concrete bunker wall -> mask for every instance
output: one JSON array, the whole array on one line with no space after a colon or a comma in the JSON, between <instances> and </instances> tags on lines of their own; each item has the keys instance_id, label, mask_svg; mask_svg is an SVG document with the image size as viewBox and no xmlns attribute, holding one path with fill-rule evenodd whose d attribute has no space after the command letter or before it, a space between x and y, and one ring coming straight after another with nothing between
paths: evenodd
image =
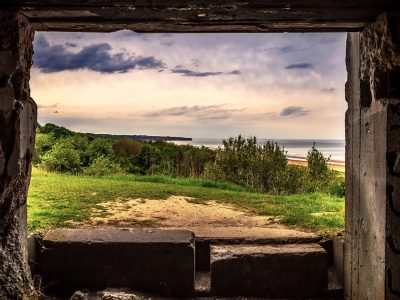
<instances>
[{"instance_id":1,"label":"concrete bunker wall","mask_svg":"<svg viewBox=\"0 0 400 300\"><path fill-rule=\"evenodd\" d=\"M399 17L382 15L377 22L369 25L359 33L351 33L348 38L347 57L348 81L346 85L346 98L349 107L346 116L346 178L347 182L345 280L346 298L351 299L398 299L400 295L400 85ZM34 31L26 18L16 12L0 11L0 217L0 299L24 299L36 297L30 278L26 254L26 196L29 184L31 163L36 122L36 105L30 97L29 82L29 71L32 61L32 43Z\"/></svg>"},{"instance_id":2,"label":"concrete bunker wall","mask_svg":"<svg viewBox=\"0 0 400 300\"><path fill-rule=\"evenodd\" d=\"M36 105L30 96L29 81L33 50L32 43L34 32L29 23L24 17L15 13L0 11L0 221L0 299L34 298L35 294L33 289L27 264L27 258L26 241L27 237L26 216L26 202L31 170L31 162L34 144L36 120Z\"/></svg>"},{"instance_id":3,"label":"concrete bunker wall","mask_svg":"<svg viewBox=\"0 0 400 300\"><path fill-rule=\"evenodd\" d=\"M379 17L376 23L370 24L362 32L349 34L347 44L347 59L348 80L346 86L346 98L348 105L346 116L346 208L345 279L346 299L398 299L400 295L400 213L400 122L400 66L399 19L392 15L385 14Z\"/></svg>"}]
</instances>

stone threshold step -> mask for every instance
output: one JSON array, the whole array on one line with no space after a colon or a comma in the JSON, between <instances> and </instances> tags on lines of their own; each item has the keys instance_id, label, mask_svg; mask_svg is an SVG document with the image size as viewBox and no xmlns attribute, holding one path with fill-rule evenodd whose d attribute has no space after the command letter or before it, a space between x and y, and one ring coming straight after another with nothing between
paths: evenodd
<instances>
[{"instance_id":1,"label":"stone threshold step","mask_svg":"<svg viewBox=\"0 0 400 300\"><path fill-rule=\"evenodd\" d=\"M308 233L296 230L283 228L273 228L255 227L249 228L239 227L228 227L202 228L194 227L189 229L196 234L196 271L210 271L210 245L230 245L253 244L265 245L272 244L293 244L318 243L322 240L322 236L312 233Z\"/></svg>"},{"instance_id":2,"label":"stone threshold step","mask_svg":"<svg viewBox=\"0 0 400 300\"><path fill-rule=\"evenodd\" d=\"M211 245L211 290L213 295L220 296L238 296L277 298L312 298L324 295L328 288L327 275L327 253L321 246L315 243L309 244L286 244L264 245Z\"/></svg>"},{"instance_id":3,"label":"stone threshold step","mask_svg":"<svg viewBox=\"0 0 400 300\"><path fill-rule=\"evenodd\" d=\"M121 229L109 228L107 229L61 229L49 231L42 240L42 248L39 255L39 264L43 285L48 287L46 292L66 295L82 288L99 290L109 287L125 287L137 290L151 291L166 296L193 296L195 268L195 239L193 233L189 231L146 229Z\"/></svg>"},{"instance_id":4,"label":"stone threshold step","mask_svg":"<svg viewBox=\"0 0 400 300\"><path fill-rule=\"evenodd\" d=\"M318 299L344 299L344 295L343 286L340 284L336 270L332 267L329 267L327 271L328 281L328 290ZM196 298L201 297L212 297L211 284L211 273L206 271L197 271L195 277L195 290L194 295Z\"/></svg>"}]
</instances>

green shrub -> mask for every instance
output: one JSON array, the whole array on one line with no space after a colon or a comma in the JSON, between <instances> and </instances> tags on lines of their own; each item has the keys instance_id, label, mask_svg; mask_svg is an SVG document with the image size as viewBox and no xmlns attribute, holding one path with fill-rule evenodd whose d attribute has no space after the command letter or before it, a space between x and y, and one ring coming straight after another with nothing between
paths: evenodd
<instances>
[{"instance_id":1,"label":"green shrub","mask_svg":"<svg viewBox=\"0 0 400 300\"><path fill-rule=\"evenodd\" d=\"M309 179L308 172L306 168L301 166L296 166L288 165L286 169L286 178L284 178L284 180L283 185L284 183L283 192L286 194L298 194L307 192L309 184Z\"/></svg>"},{"instance_id":2,"label":"green shrub","mask_svg":"<svg viewBox=\"0 0 400 300\"><path fill-rule=\"evenodd\" d=\"M342 197L346 196L345 195L345 189L346 183L345 185L345 180L344 178L340 178L334 182L331 187L330 193L335 196Z\"/></svg>"},{"instance_id":3,"label":"green shrub","mask_svg":"<svg viewBox=\"0 0 400 300\"><path fill-rule=\"evenodd\" d=\"M268 142L264 145L257 145L257 139L253 137L245 139L240 135L236 138L232 138L223 141L223 148L219 148L216 152L215 162L205 164L205 177L215 180L226 181L241 185L255 190L273 193L284 193L285 189L287 161L284 150L274 143Z\"/></svg>"},{"instance_id":4,"label":"green shrub","mask_svg":"<svg viewBox=\"0 0 400 300\"><path fill-rule=\"evenodd\" d=\"M38 132L40 133L47 134L52 134L55 139L59 139L65 137L75 135L76 133L64 127L55 125L55 124L48 123L43 126L39 126L38 128Z\"/></svg>"},{"instance_id":5,"label":"green shrub","mask_svg":"<svg viewBox=\"0 0 400 300\"><path fill-rule=\"evenodd\" d=\"M81 163L83 167L87 167L90 163L90 159L88 150L89 146L89 140L87 136L81 135L76 134L76 135L60 139L58 143L64 144L66 148L67 147L77 150L79 154Z\"/></svg>"},{"instance_id":6,"label":"green shrub","mask_svg":"<svg viewBox=\"0 0 400 300\"><path fill-rule=\"evenodd\" d=\"M112 147L113 141L101 138L95 138L89 145L87 150L88 154L89 162L92 163L97 158L101 156L109 157L109 158L113 157L113 151Z\"/></svg>"},{"instance_id":7,"label":"green shrub","mask_svg":"<svg viewBox=\"0 0 400 300\"><path fill-rule=\"evenodd\" d=\"M307 158L307 166L309 178L307 192L325 192L329 193L331 185L337 176L335 172L329 169L328 163L331 158L325 158L321 152L317 150L314 143L311 149L308 153Z\"/></svg>"},{"instance_id":8,"label":"green shrub","mask_svg":"<svg viewBox=\"0 0 400 300\"><path fill-rule=\"evenodd\" d=\"M116 163L112 161L109 157L103 156L98 156L92 163L89 167L84 169L84 174L89 175L99 176L106 175L119 174L123 173L123 171L121 167Z\"/></svg>"},{"instance_id":9,"label":"green shrub","mask_svg":"<svg viewBox=\"0 0 400 300\"><path fill-rule=\"evenodd\" d=\"M36 135L35 147L34 151L33 160L33 164L36 165L40 164L43 156L48 151L53 147L56 142L55 137L51 134L46 134L38 132Z\"/></svg>"},{"instance_id":10,"label":"green shrub","mask_svg":"<svg viewBox=\"0 0 400 300\"><path fill-rule=\"evenodd\" d=\"M320 151L316 149L315 144L311 147L313 148L309 152L308 150L307 161L308 169L311 179L316 180L324 180L328 174L329 172L328 161L329 163L330 158L326 159Z\"/></svg>"},{"instance_id":11,"label":"green shrub","mask_svg":"<svg viewBox=\"0 0 400 300\"><path fill-rule=\"evenodd\" d=\"M52 149L45 154L42 159L42 163L39 166L49 171L64 172L76 173L80 172L81 168L81 163L79 153L77 150L67 147L61 143L56 143L52 148Z\"/></svg>"}]
</instances>

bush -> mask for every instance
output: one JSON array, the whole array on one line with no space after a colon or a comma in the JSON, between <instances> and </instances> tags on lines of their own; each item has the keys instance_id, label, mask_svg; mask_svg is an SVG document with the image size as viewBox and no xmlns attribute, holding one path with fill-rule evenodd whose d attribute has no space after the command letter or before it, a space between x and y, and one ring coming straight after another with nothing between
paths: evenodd
<instances>
[{"instance_id":1,"label":"bush","mask_svg":"<svg viewBox=\"0 0 400 300\"><path fill-rule=\"evenodd\" d=\"M52 148L52 149L45 154L42 159L42 163L39 166L49 171L63 172L78 173L81 169L81 163L79 153L77 150L67 147L61 143L56 143Z\"/></svg>"},{"instance_id":2,"label":"bush","mask_svg":"<svg viewBox=\"0 0 400 300\"><path fill-rule=\"evenodd\" d=\"M122 140L114 143L112 147L113 148L114 154L117 157L126 157L135 156L139 154L141 150L141 145L137 142L129 140Z\"/></svg>"},{"instance_id":3,"label":"bush","mask_svg":"<svg viewBox=\"0 0 400 300\"><path fill-rule=\"evenodd\" d=\"M55 139L59 139L61 138L75 135L76 134L72 131L64 127L55 125L55 124L48 123L43 126L39 126L38 128L38 132L40 133L47 134L52 134Z\"/></svg>"},{"instance_id":4,"label":"bush","mask_svg":"<svg viewBox=\"0 0 400 300\"><path fill-rule=\"evenodd\" d=\"M304 193L308 191L309 189L309 179L308 172L306 168L301 166L294 166L288 165L286 169L286 177L284 180L283 192L287 194L291 194Z\"/></svg>"},{"instance_id":5,"label":"bush","mask_svg":"<svg viewBox=\"0 0 400 300\"><path fill-rule=\"evenodd\" d=\"M331 158L325 158L321 152L317 150L314 143L312 149L308 152L307 159L307 166L309 178L308 183L308 187L307 192L329 192L333 181L336 177L336 175L333 171L329 169L328 163Z\"/></svg>"},{"instance_id":6,"label":"bush","mask_svg":"<svg viewBox=\"0 0 400 300\"><path fill-rule=\"evenodd\" d=\"M309 151L308 150L307 161L308 169L311 179L316 180L324 180L327 176L329 172L328 163L330 158L326 159L320 151L316 149L315 144L311 147L313 148Z\"/></svg>"},{"instance_id":7,"label":"bush","mask_svg":"<svg viewBox=\"0 0 400 300\"><path fill-rule=\"evenodd\" d=\"M113 157L112 141L110 140L105 139L101 138L96 138L89 144L87 152L88 152L88 158L90 163L94 162L98 157L102 156L109 157L109 158Z\"/></svg>"},{"instance_id":8,"label":"bush","mask_svg":"<svg viewBox=\"0 0 400 300\"><path fill-rule=\"evenodd\" d=\"M53 147L56 142L54 136L50 134L46 134L38 132L36 136L35 148L33 158L33 164L36 165L40 164L43 156Z\"/></svg>"},{"instance_id":9,"label":"bush","mask_svg":"<svg viewBox=\"0 0 400 300\"><path fill-rule=\"evenodd\" d=\"M216 153L215 163L206 163L205 172L206 177L211 179L230 182L244 186L255 190L274 193L283 193L285 189L287 160L283 149L274 143L268 142L264 145L257 145L257 139L253 137L246 139L240 135L236 138L232 138L223 141L223 148L219 148Z\"/></svg>"},{"instance_id":10,"label":"bush","mask_svg":"<svg viewBox=\"0 0 400 300\"><path fill-rule=\"evenodd\" d=\"M80 135L76 134L78 135L71 136L62 139L58 142L64 144L66 148L67 147L77 150L79 154L81 163L83 167L87 167L90 163L90 159L88 151L89 144L89 140L86 136Z\"/></svg>"},{"instance_id":11,"label":"bush","mask_svg":"<svg viewBox=\"0 0 400 300\"><path fill-rule=\"evenodd\" d=\"M84 169L84 174L89 175L99 176L106 175L119 174L124 173L122 169L119 165L115 163L108 157L102 156L98 156L92 163L89 167Z\"/></svg>"},{"instance_id":12,"label":"bush","mask_svg":"<svg viewBox=\"0 0 400 300\"><path fill-rule=\"evenodd\" d=\"M332 195L340 197L344 197L345 195L345 179L343 178L341 178L337 180L332 184L330 192Z\"/></svg>"}]
</instances>

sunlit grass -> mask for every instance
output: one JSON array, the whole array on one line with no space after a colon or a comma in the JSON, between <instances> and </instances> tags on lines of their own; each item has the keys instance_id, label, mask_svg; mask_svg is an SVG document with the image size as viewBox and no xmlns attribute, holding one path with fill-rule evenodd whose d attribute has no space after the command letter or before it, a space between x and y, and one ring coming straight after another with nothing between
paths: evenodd
<instances>
[{"instance_id":1,"label":"sunlit grass","mask_svg":"<svg viewBox=\"0 0 400 300\"><path fill-rule=\"evenodd\" d=\"M121 175L96 177L50 173L36 169L33 169L32 177L28 200L28 225L31 231L59 227L71 227L71 221L78 222L84 222L90 219L93 208L98 207L99 203L115 200L140 198L164 200L173 195L193 197L198 202L210 200L231 204L239 208L247 209L260 215L279 216L284 224L326 234L333 234L344 229L344 199L326 194L301 194L286 196L270 195L259 193L249 192L239 186L231 184L198 179L179 179L163 176L147 176Z\"/></svg>"}]
</instances>

